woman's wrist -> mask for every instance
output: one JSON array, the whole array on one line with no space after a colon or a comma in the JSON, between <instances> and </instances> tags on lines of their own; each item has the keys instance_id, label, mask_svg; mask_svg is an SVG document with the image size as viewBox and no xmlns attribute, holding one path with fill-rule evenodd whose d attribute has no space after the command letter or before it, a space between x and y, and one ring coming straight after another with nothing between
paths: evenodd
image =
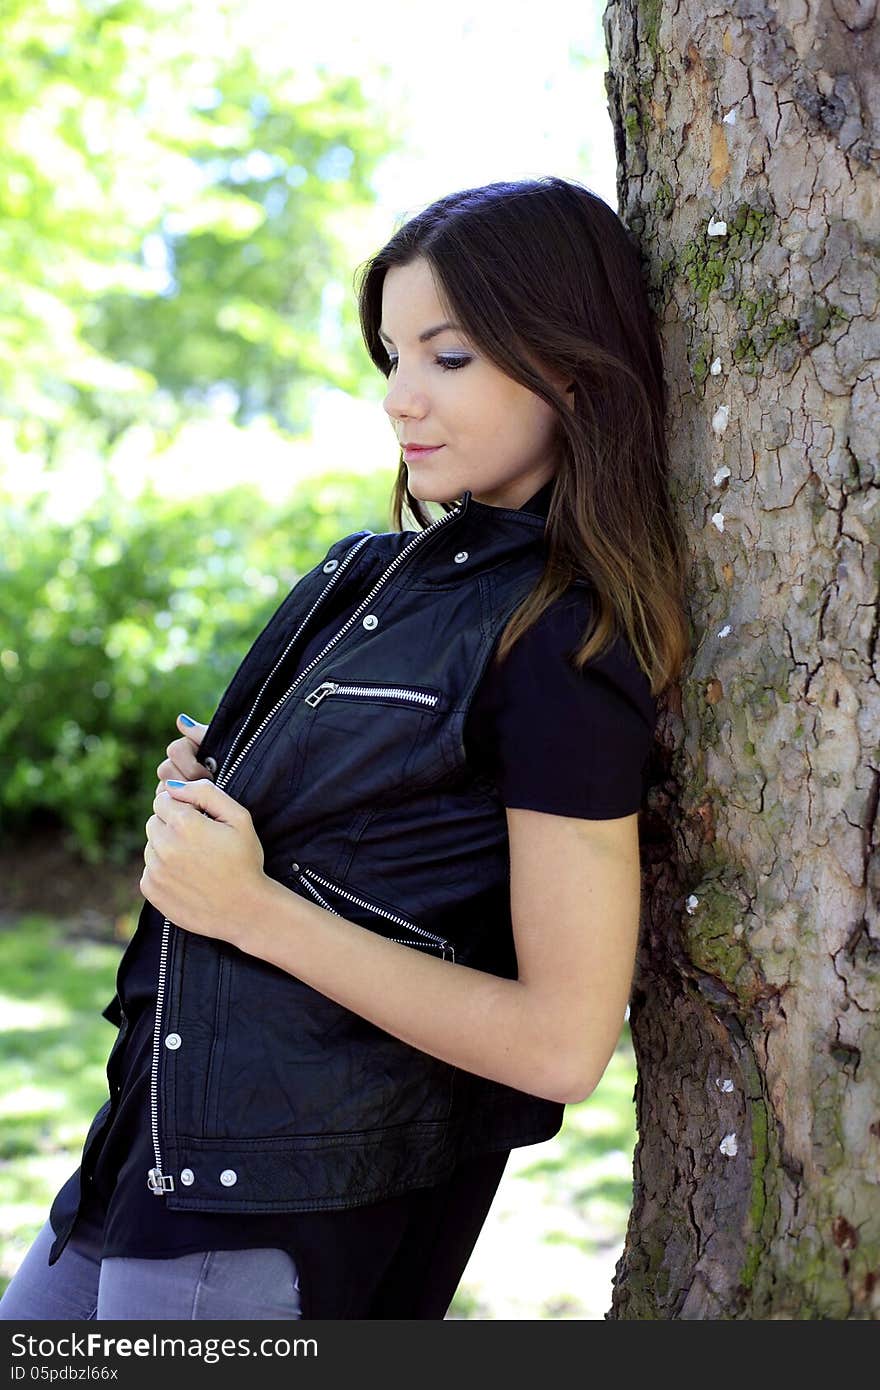
<instances>
[{"instance_id":1,"label":"woman's wrist","mask_svg":"<svg viewBox=\"0 0 880 1390\"><path fill-rule=\"evenodd\" d=\"M250 954L266 960L272 938L277 935L279 918L285 906L289 907L291 894L277 881L262 871L252 881L241 908L229 918L224 931L224 939L246 954Z\"/></svg>"}]
</instances>

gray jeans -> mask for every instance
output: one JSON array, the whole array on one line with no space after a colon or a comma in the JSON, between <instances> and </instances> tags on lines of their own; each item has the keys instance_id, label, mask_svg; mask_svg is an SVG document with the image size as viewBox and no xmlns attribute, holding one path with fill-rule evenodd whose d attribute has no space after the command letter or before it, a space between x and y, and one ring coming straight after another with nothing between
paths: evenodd
<instances>
[{"instance_id":1,"label":"gray jeans","mask_svg":"<svg viewBox=\"0 0 880 1390\"><path fill-rule=\"evenodd\" d=\"M48 1219L35 1239L0 1300L0 1320L287 1320L301 1318L299 1280L295 1262L287 1252L273 1248L203 1251L170 1258L101 1258L100 1246L87 1235L73 1233L55 1264L48 1266L48 1255L55 1238Z\"/></svg>"}]
</instances>

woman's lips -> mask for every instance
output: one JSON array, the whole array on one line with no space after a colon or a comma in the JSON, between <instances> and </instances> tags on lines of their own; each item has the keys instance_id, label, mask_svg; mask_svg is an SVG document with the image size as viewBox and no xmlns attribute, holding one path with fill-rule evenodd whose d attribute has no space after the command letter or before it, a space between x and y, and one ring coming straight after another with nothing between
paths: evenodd
<instances>
[{"instance_id":1,"label":"woman's lips","mask_svg":"<svg viewBox=\"0 0 880 1390\"><path fill-rule=\"evenodd\" d=\"M419 447L405 446L403 450L405 461L409 462L423 458L436 452L444 446L423 447Z\"/></svg>"}]
</instances>

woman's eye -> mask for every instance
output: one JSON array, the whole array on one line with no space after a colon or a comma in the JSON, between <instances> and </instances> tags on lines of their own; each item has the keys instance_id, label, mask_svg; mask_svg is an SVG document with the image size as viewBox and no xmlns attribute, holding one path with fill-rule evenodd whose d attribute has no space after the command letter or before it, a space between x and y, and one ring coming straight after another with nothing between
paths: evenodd
<instances>
[{"instance_id":1,"label":"woman's eye","mask_svg":"<svg viewBox=\"0 0 880 1390\"><path fill-rule=\"evenodd\" d=\"M445 370L457 370L467 365L472 359L466 356L459 356L453 357L445 356L435 358L435 363ZM389 358L389 364L388 369L389 373L397 367L397 358Z\"/></svg>"}]
</instances>

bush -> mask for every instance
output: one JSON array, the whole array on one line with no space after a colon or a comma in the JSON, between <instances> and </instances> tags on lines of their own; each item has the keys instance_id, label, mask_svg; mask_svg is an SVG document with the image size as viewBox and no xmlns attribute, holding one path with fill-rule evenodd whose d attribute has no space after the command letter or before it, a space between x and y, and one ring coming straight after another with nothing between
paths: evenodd
<instances>
[{"instance_id":1,"label":"bush","mask_svg":"<svg viewBox=\"0 0 880 1390\"><path fill-rule=\"evenodd\" d=\"M206 723L248 647L290 589L338 537L356 529L388 530L392 475L335 475L304 482L292 503L272 508L251 484L185 502L162 499L149 487L133 503L112 486L73 525L63 525L48 518L45 492L23 502L0 496L5 523L0 566L3 600L0 618L0 821L5 841L23 839L36 822L56 821L68 847L92 864L106 858L122 864L142 848L156 780L155 771L176 731L175 719L181 709Z\"/></svg>"}]
</instances>

